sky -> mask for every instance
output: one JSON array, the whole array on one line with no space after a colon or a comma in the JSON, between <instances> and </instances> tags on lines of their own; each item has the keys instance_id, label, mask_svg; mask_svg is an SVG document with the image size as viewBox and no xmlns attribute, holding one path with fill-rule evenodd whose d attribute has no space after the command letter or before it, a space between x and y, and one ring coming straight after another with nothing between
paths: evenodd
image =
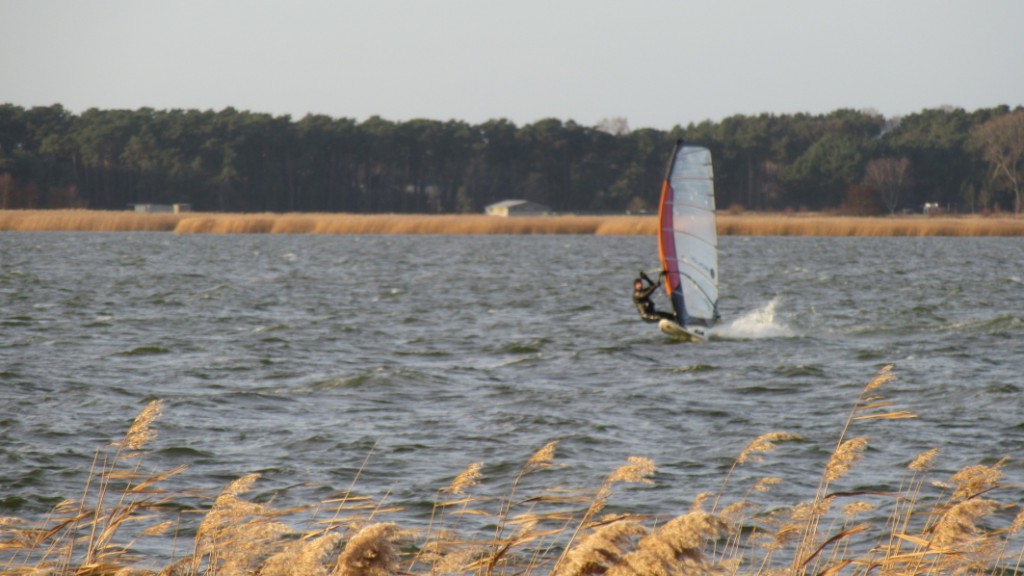
<instances>
[{"instance_id":1,"label":"sky","mask_svg":"<svg viewBox=\"0 0 1024 576\"><path fill-rule=\"evenodd\" d=\"M663 129L740 115L809 113L822 115L841 108L875 111L889 118L950 105L970 111L999 105L1024 106L1024 0L85 0L0 0L0 102L26 107L60 104L76 114L89 109L234 109L300 118L310 113L362 121L375 115L397 122L420 118L480 123L503 117L521 126L551 117L591 127L606 119L625 119L630 127Z\"/></svg>"}]
</instances>

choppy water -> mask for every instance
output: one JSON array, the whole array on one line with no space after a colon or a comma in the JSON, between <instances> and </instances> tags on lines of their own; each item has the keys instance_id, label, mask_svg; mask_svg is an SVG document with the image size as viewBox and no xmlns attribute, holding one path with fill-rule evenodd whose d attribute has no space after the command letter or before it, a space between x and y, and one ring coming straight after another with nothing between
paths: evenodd
<instances>
[{"instance_id":1,"label":"choppy water","mask_svg":"<svg viewBox=\"0 0 1024 576\"><path fill-rule=\"evenodd\" d=\"M156 469L189 464L177 481L186 487L217 489L243 473L262 472L256 495L284 504L309 504L349 486L369 455L356 489L406 507L407 521L423 520L435 492L470 462L485 461L483 489L503 494L516 470L545 442L560 439L554 482L593 487L631 454L652 458L659 466L654 485L615 496L635 512L680 513L698 493L717 489L730 463L751 439L781 429L805 436L806 441L782 448L763 466L791 480L779 497L791 504L811 496L825 459L857 394L883 364L895 363L896 380L883 391L898 407L918 413L918 420L870 423L856 433L871 437L872 448L850 483L883 484L920 451L939 446L939 471L1020 455L1024 444L1024 240L1009 238L793 238L725 237L721 239L722 323L708 345L676 344L636 318L629 295L633 273L656 267L654 238L571 236L180 236L168 234L0 233L0 515L32 515L81 493L97 447L120 437L146 401L160 397L168 403L146 465ZM1011 461L1006 474L1019 482L1023 466Z\"/></svg>"}]
</instances>

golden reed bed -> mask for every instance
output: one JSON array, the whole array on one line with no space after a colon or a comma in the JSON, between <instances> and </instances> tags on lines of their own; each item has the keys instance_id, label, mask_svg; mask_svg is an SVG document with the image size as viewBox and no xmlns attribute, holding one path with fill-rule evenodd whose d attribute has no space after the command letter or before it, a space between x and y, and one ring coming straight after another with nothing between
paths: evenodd
<instances>
[{"instance_id":1,"label":"golden reed bed","mask_svg":"<svg viewBox=\"0 0 1024 576\"><path fill-rule=\"evenodd\" d=\"M820 469L797 471L784 463L789 444L807 444L811 440L783 431L761 434L740 451L720 481L695 497L689 510L669 509L654 515L607 509L621 485L666 482L656 477L656 463L643 457L630 457L593 489L569 490L559 479L574 472L557 463L557 440L539 448L518 471L487 468L483 462L471 463L436 493L429 523L413 530L389 520L399 508L354 493L358 472L350 488L314 505L283 509L245 498L259 482L259 474L245 474L216 494L166 489L166 480L185 472L185 466L155 471L146 460L163 403L154 400L137 417L123 439L98 450L93 471L82 473L85 487L79 497L59 503L45 519L0 518L0 575L150 576L363 576L472 575L633 576L718 575L799 576L824 575L1021 574L1023 516L1020 483L1003 481L1005 459L966 467L953 474L933 474L938 447L910 456L891 479L878 478L870 490L857 490L845 477L871 455L869 434L883 423L915 417L881 395L894 376L891 365L883 367L861 391L838 434L822 447ZM155 535L174 539L173 558L160 560L139 555L139 545ZM780 484L796 480L804 487L801 501L782 501L773 496ZM508 476L505 496L480 496L479 484Z\"/></svg>"},{"instance_id":2,"label":"golden reed bed","mask_svg":"<svg viewBox=\"0 0 1024 576\"><path fill-rule=\"evenodd\" d=\"M657 221L654 216L557 216L504 218L481 215L444 215L269 213L248 214L186 213L182 214L76 210L1 210L0 215L0 231L157 231L181 233L273 234L538 234L647 235L654 235ZM718 230L721 235L764 236L1024 236L1024 218L1011 216L937 216L854 217L811 214L718 213Z\"/></svg>"}]
</instances>

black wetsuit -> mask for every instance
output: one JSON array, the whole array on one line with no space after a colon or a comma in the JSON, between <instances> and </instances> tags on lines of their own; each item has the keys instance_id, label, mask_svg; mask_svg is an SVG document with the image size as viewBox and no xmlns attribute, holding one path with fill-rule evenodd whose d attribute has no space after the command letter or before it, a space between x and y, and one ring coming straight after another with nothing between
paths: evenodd
<instances>
[{"instance_id":1,"label":"black wetsuit","mask_svg":"<svg viewBox=\"0 0 1024 576\"><path fill-rule=\"evenodd\" d=\"M666 312L657 311L653 302L649 296L660 286L660 282L654 283L645 276L641 276L642 280L646 280L649 285L633 292L633 301L642 320L646 322L658 322L664 318L673 322L678 322L674 314Z\"/></svg>"}]
</instances>

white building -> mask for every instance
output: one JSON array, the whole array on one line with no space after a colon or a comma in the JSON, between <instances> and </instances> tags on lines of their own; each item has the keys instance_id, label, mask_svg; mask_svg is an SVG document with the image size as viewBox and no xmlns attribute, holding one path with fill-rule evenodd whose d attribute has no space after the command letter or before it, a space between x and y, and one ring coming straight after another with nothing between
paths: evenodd
<instances>
[{"instance_id":1,"label":"white building","mask_svg":"<svg viewBox=\"0 0 1024 576\"><path fill-rule=\"evenodd\" d=\"M191 212L191 205L186 203L178 203L174 204L133 204L134 212L159 213L174 213Z\"/></svg>"}]
</instances>

